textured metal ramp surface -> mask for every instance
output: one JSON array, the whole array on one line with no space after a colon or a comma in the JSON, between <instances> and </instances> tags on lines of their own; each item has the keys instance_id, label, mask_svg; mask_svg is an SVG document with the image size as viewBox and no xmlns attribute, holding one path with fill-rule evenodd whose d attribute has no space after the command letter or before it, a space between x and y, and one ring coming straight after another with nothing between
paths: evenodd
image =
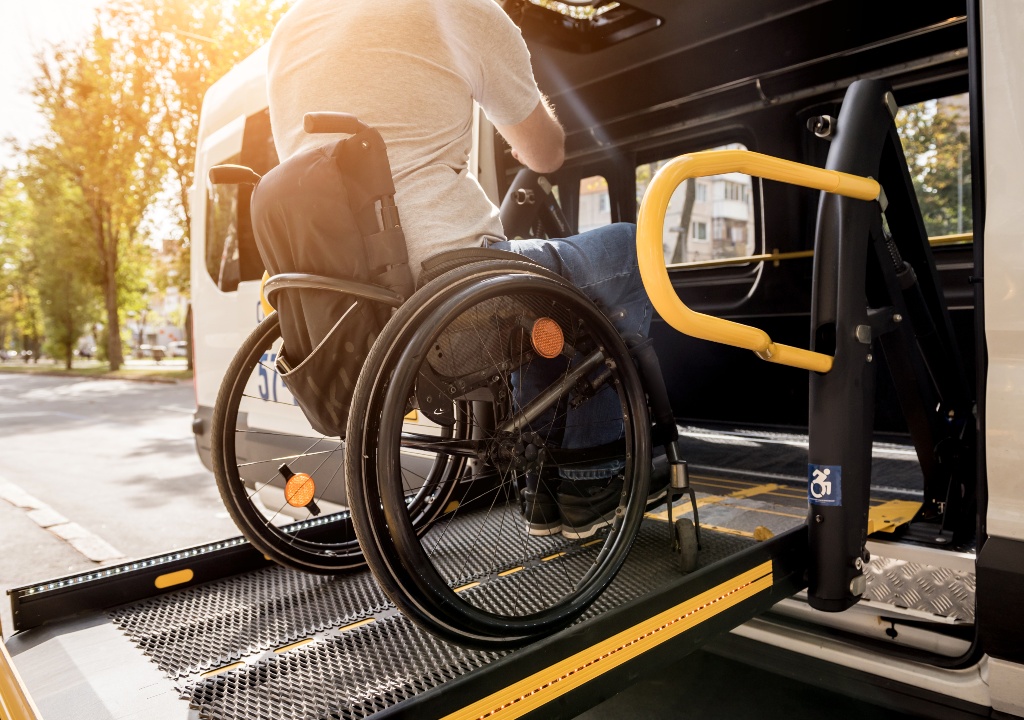
<instances>
[{"instance_id":1,"label":"textured metal ramp surface","mask_svg":"<svg viewBox=\"0 0 1024 720\"><path fill-rule=\"evenodd\" d=\"M971 623L975 622L975 609L976 593L974 573L897 559L874 556L867 567L867 588L864 599L897 607L928 613L960 622Z\"/></svg>"},{"instance_id":2,"label":"textured metal ramp surface","mask_svg":"<svg viewBox=\"0 0 1024 720\"><path fill-rule=\"evenodd\" d=\"M173 680L178 691L204 719L298 718L347 720L366 717L500 658L502 653L474 651L444 642L417 628L389 604L367 571L327 579L276 567L184 590L110 611L113 621ZM615 580L580 622L662 587L678 577L677 558L669 549L668 524L647 519L626 563ZM718 561L752 544L747 538L705 531L700 566Z\"/></svg>"}]
</instances>

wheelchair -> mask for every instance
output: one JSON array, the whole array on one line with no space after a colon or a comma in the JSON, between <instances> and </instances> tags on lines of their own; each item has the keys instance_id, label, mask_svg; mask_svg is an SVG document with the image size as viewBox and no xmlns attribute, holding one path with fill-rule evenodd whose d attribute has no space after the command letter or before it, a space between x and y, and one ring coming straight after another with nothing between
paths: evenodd
<instances>
[{"instance_id":1,"label":"wheelchair","mask_svg":"<svg viewBox=\"0 0 1024 720\"><path fill-rule=\"evenodd\" d=\"M344 433L334 438L313 430L283 389L268 397L282 343L278 313L270 312L239 349L225 376L214 412L212 446L217 485L231 516L250 543L272 560L303 571L332 574L367 563L389 599L410 618L435 634L460 644L493 649L519 646L572 623L609 584L624 561L648 507L653 443L664 445L672 479L666 493L670 513L675 496L688 491L696 515L696 503L675 443L677 431L653 347L642 338L623 338L600 308L562 277L514 253L478 248L439 254L424 263L418 289L406 300L377 286L331 278L292 274L265 279L264 293L271 306L287 287L315 287L348 294L361 302L386 307L391 314L368 353L355 384ZM563 484L597 466L615 468L610 491L619 493L604 526L581 534L531 534L524 519L523 491L529 476L554 478ZM540 224L563 235L568 227L543 180L525 169L517 176L501 209L508 235L534 233ZM688 517L671 526L671 541L682 550L683 570L696 566L698 528ZM316 113L306 130L349 133L366 127L346 114ZM247 167L221 166L210 170L213 183L260 181ZM598 401L618 408L614 421L596 419L586 411ZM254 430L249 417L271 404L278 419ZM256 438L263 449L258 457L247 446ZM563 444L566 434L588 440ZM379 207L394 207L386 197Z\"/></svg>"}]
</instances>

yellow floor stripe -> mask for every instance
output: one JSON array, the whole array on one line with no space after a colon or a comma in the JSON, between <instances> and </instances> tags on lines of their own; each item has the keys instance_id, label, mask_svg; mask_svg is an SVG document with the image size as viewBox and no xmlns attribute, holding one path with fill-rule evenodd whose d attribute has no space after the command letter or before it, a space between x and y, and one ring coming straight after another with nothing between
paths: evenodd
<instances>
[{"instance_id":1,"label":"yellow floor stripe","mask_svg":"<svg viewBox=\"0 0 1024 720\"><path fill-rule=\"evenodd\" d=\"M575 689L729 608L771 587L773 582L771 560L762 564L610 638L486 697L445 717L444 720L481 720L495 717L501 720L518 718Z\"/></svg>"},{"instance_id":2,"label":"yellow floor stripe","mask_svg":"<svg viewBox=\"0 0 1024 720\"><path fill-rule=\"evenodd\" d=\"M910 522L920 509L922 504L919 502L899 500L892 500L869 509L869 515L867 533L883 532L892 533L899 526Z\"/></svg>"},{"instance_id":3,"label":"yellow floor stripe","mask_svg":"<svg viewBox=\"0 0 1024 720\"><path fill-rule=\"evenodd\" d=\"M302 646L309 644L313 642L313 638L306 638L306 639L298 641L282 647L275 649L273 653L279 654L284 653Z\"/></svg>"},{"instance_id":4,"label":"yellow floor stripe","mask_svg":"<svg viewBox=\"0 0 1024 720\"><path fill-rule=\"evenodd\" d=\"M375 618L370 618L358 621L339 628L339 632L344 632L352 630L375 622Z\"/></svg>"},{"instance_id":5,"label":"yellow floor stripe","mask_svg":"<svg viewBox=\"0 0 1024 720\"><path fill-rule=\"evenodd\" d=\"M244 662L240 661L202 673L201 677L207 678L244 666Z\"/></svg>"},{"instance_id":6,"label":"yellow floor stripe","mask_svg":"<svg viewBox=\"0 0 1024 720\"><path fill-rule=\"evenodd\" d=\"M731 507L750 512L762 513L802 520L806 518L806 514L795 514L761 508L752 508L727 502L722 502L723 506Z\"/></svg>"},{"instance_id":7,"label":"yellow floor stripe","mask_svg":"<svg viewBox=\"0 0 1024 720\"><path fill-rule=\"evenodd\" d=\"M746 531L724 527L706 524L701 523L701 528L722 533L751 538L754 538L754 533Z\"/></svg>"},{"instance_id":8,"label":"yellow floor stripe","mask_svg":"<svg viewBox=\"0 0 1024 720\"><path fill-rule=\"evenodd\" d=\"M781 486L774 484L765 484L741 489L727 495L721 496L708 496L697 499L697 509L707 506L720 503L728 499L740 499L768 493ZM660 520L667 520L667 510L663 510L656 512L648 513L647 517Z\"/></svg>"},{"instance_id":9,"label":"yellow floor stripe","mask_svg":"<svg viewBox=\"0 0 1024 720\"><path fill-rule=\"evenodd\" d=\"M729 478L725 478L701 475L691 473L689 476L692 479L734 484L740 487L752 487L757 485L758 483L751 481L746 481Z\"/></svg>"}]
</instances>

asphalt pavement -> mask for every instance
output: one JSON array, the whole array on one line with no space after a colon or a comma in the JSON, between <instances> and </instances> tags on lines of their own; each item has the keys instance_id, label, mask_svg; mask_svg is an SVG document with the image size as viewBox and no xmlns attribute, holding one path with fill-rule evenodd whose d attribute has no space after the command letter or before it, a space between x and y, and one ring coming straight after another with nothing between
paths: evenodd
<instances>
[{"instance_id":1,"label":"asphalt pavement","mask_svg":"<svg viewBox=\"0 0 1024 720\"><path fill-rule=\"evenodd\" d=\"M203 467L195 451L191 427L194 398L191 383L168 384L119 380L101 380L0 373L0 591L57 576L237 535L218 495L212 474ZM6 637L12 630L9 602L4 591L0 601L0 622Z\"/></svg>"}]
</instances>

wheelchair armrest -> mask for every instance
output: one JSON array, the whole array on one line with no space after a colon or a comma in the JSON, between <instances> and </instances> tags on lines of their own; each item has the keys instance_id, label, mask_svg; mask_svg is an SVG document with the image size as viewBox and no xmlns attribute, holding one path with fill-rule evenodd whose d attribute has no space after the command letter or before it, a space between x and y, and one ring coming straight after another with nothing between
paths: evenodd
<instances>
[{"instance_id":1,"label":"wheelchair armrest","mask_svg":"<svg viewBox=\"0 0 1024 720\"><path fill-rule=\"evenodd\" d=\"M383 287L366 283L303 273L282 273L269 278L264 286L264 294L267 300L273 305L272 295L284 289L305 289L326 290L346 294L373 301L397 308L404 302L401 296Z\"/></svg>"},{"instance_id":2,"label":"wheelchair armrest","mask_svg":"<svg viewBox=\"0 0 1024 720\"><path fill-rule=\"evenodd\" d=\"M208 177L211 183L216 185L223 184L246 184L255 185L262 177L251 169L244 166L232 164L225 164L211 167L208 173Z\"/></svg>"}]
</instances>

